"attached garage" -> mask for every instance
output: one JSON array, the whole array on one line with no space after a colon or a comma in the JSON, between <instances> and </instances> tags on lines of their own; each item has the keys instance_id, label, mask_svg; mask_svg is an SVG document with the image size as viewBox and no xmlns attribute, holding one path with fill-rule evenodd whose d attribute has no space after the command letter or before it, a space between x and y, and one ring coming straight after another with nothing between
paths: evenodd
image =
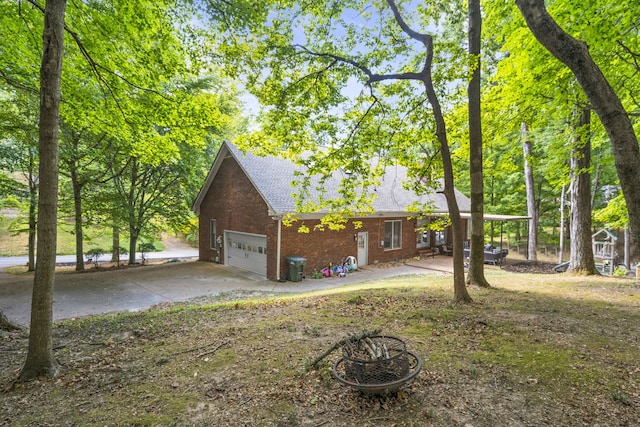
<instances>
[{"instance_id":1,"label":"attached garage","mask_svg":"<svg viewBox=\"0 0 640 427\"><path fill-rule=\"evenodd\" d=\"M267 270L266 241L266 235L261 235L228 231L224 232L225 239L226 257L225 264L230 265L262 275L267 276Z\"/></svg>"}]
</instances>

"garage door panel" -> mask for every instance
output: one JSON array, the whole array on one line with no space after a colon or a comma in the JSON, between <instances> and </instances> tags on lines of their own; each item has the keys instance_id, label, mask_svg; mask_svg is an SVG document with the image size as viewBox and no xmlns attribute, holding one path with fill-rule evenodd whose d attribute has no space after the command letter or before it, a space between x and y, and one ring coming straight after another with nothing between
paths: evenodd
<instances>
[{"instance_id":1,"label":"garage door panel","mask_svg":"<svg viewBox=\"0 0 640 427\"><path fill-rule=\"evenodd\" d=\"M226 249L226 264L257 273L266 276L266 236L244 233L225 231Z\"/></svg>"}]
</instances>

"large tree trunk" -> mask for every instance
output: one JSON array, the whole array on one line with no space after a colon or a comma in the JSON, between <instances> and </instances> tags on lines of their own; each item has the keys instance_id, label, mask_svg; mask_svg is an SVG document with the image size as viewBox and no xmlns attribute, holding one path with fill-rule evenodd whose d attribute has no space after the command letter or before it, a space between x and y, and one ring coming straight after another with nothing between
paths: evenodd
<instances>
[{"instance_id":1,"label":"large tree trunk","mask_svg":"<svg viewBox=\"0 0 640 427\"><path fill-rule=\"evenodd\" d=\"M537 210L535 200L535 193L533 172L533 168L531 162L532 151L531 148L531 143L528 137L528 129L526 123L522 123L521 129L521 133L524 155L524 169L528 216L531 218L528 220L529 226L529 230L527 252L527 259L530 261L537 261L537 253L536 249L537 243Z\"/></svg>"},{"instance_id":2,"label":"large tree trunk","mask_svg":"<svg viewBox=\"0 0 640 427\"><path fill-rule=\"evenodd\" d=\"M32 298L28 354L20 376L21 380L31 379L42 375L53 376L58 372L58 365L53 356L52 337L53 312L52 308L55 272L57 228L58 177L58 119L63 52L64 18L67 0L47 0L44 13L43 52L40 73L39 170L40 179L37 232L38 245L37 250L37 259Z\"/></svg>"},{"instance_id":3,"label":"large tree trunk","mask_svg":"<svg viewBox=\"0 0 640 427\"><path fill-rule=\"evenodd\" d=\"M468 0L469 16L469 54L474 59L473 63L474 67L468 87L469 132L470 146L471 225L471 244L468 277L466 283L483 287L490 286L484 275L484 196L483 173L483 149L481 118L480 85L480 64L481 20L480 0Z\"/></svg>"},{"instance_id":4,"label":"large tree trunk","mask_svg":"<svg viewBox=\"0 0 640 427\"><path fill-rule=\"evenodd\" d=\"M568 271L576 273L590 275L597 274L591 242L591 202L590 161L591 150L590 133L590 110L585 108L580 115L575 131L574 144L571 159L571 251Z\"/></svg>"},{"instance_id":5,"label":"large tree trunk","mask_svg":"<svg viewBox=\"0 0 640 427\"><path fill-rule=\"evenodd\" d=\"M629 214L629 220L632 240L636 244L640 243L640 152L637 138L628 115L617 95L591 57L586 44L575 39L562 30L548 13L543 0L516 0L516 3L535 37L549 52L571 69L593 108L598 115L609 136L612 146L617 172Z\"/></svg>"}]
</instances>

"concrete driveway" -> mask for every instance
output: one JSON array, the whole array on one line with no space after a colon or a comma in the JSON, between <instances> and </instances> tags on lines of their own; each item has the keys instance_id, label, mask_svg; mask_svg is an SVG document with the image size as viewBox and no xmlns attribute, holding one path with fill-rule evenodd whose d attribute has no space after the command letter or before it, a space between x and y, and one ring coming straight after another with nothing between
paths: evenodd
<instances>
[{"instance_id":1,"label":"concrete driveway","mask_svg":"<svg viewBox=\"0 0 640 427\"><path fill-rule=\"evenodd\" d=\"M368 266L350 274L346 278L304 279L299 282L272 282L263 277L227 266L206 262L193 261L151 265L112 271L90 271L79 273L57 273L54 293L53 314L54 320L114 312L143 310L160 303L180 302L204 296L214 296L225 292L238 291L289 292L294 293L333 288L352 283L405 274L451 274L451 257L439 256L434 259L426 259L395 267ZM9 319L23 325L29 325L33 275L10 275L0 271L0 308Z\"/></svg>"}]
</instances>

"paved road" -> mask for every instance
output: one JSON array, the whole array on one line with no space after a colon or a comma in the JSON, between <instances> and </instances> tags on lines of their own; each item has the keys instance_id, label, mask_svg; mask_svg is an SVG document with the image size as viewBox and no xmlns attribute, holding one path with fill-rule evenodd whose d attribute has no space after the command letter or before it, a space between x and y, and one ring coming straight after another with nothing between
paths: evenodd
<instances>
[{"instance_id":1,"label":"paved road","mask_svg":"<svg viewBox=\"0 0 640 427\"><path fill-rule=\"evenodd\" d=\"M346 278L304 279L299 282L278 282L268 281L263 277L231 267L208 262L192 261L175 262L110 271L97 271L57 273L54 294L54 320L58 320L111 312L140 311L162 303L179 302L205 296L214 296L226 292L251 291L296 293L333 288L352 283L392 276L410 274L430 274L434 275L451 274L451 257L440 256L435 258L395 267L382 267L368 266L350 274ZM33 274L10 275L0 271L0 308L10 320L25 325L29 324Z\"/></svg>"},{"instance_id":2,"label":"paved road","mask_svg":"<svg viewBox=\"0 0 640 427\"><path fill-rule=\"evenodd\" d=\"M175 258L179 259L194 258L198 257L198 249L180 249L178 250L172 250L157 252L145 253L146 258L151 260L164 259L171 259ZM16 256L14 257L0 257L0 270L10 266L26 265L28 262L28 256ZM56 259L57 264L75 264L76 260L76 255L58 255ZM121 255L121 261L127 263L129 258L128 255ZM111 257L108 255L103 256L101 261L108 261ZM137 260L141 260L141 254L137 253Z\"/></svg>"}]
</instances>

